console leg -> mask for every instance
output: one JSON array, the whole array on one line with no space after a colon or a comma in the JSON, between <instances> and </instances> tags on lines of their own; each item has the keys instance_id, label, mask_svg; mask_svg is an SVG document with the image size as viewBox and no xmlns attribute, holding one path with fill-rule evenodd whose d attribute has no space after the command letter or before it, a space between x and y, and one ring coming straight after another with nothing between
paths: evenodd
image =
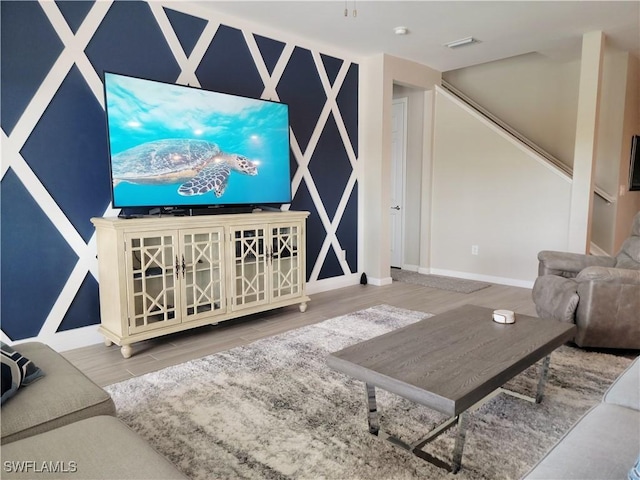
<instances>
[{"instance_id":1,"label":"console leg","mask_svg":"<svg viewBox=\"0 0 640 480\"><path fill-rule=\"evenodd\" d=\"M105 337L104 340L104 345L107 347L109 347L113 345L113 342L109 339Z\"/></svg>"},{"instance_id":2,"label":"console leg","mask_svg":"<svg viewBox=\"0 0 640 480\"><path fill-rule=\"evenodd\" d=\"M304 302L299 305L300 312L303 313L307 310L307 304L308 303Z\"/></svg>"},{"instance_id":3,"label":"console leg","mask_svg":"<svg viewBox=\"0 0 640 480\"><path fill-rule=\"evenodd\" d=\"M132 349L131 345L123 345L121 348L121 352L122 356L126 359L131 357L132 353Z\"/></svg>"}]
</instances>

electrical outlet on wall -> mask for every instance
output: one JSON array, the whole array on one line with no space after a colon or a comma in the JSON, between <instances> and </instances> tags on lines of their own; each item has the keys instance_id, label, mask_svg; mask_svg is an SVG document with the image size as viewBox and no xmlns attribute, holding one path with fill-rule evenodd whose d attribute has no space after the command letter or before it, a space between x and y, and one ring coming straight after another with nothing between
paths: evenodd
<instances>
[{"instance_id":1,"label":"electrical outlet on wall","mask_svg":"<svg viewBox=\"0 0 640 480\"><path fill-rule=\"evenodd\" d=\"M472 245L471 247L471 251L472 255L479 255L479 246L477 245Z\"/></svg>"}]
</instances>

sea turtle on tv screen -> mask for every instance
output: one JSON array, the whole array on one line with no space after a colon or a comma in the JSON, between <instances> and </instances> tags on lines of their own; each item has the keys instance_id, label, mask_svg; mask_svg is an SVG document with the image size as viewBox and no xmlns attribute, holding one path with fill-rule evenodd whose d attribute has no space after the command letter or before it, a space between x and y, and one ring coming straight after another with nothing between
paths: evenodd
<instances>
[{"instance_id":1,"label":"sea turtle on tv screen","mask_svg":"<svg viewBox=\"0 0 640 480\"><path fill-rule=\"evenodd\" d=\"M223 153L217 144L203 140L187 139L165 139L145 143L116 154L112 159L112 172L114 183L125 182L140 184L167 184L180 183L178 194L186 196L201 195L211 191L218 197L222 196L227 186L230 174L233 171L248 175L258 175L256 163L242 155Z\"/></svg>"}]
</instances>

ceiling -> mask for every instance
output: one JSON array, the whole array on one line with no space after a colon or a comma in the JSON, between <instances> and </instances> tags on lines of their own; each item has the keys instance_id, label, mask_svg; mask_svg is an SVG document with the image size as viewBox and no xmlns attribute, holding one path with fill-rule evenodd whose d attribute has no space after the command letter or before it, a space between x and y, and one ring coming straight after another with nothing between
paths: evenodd
<instances>
[{"instance_id":1,"label":"ceiling","mask_svg":"<svg viewBox=\"0 0 640 480\"><path fill-rule=\"evenodd\" d=\"M193 2L205 8L261 25L265 28L312 40L317 43L348 51L359 56L371 56L382 52L421 63L443 72L532 52L537 52L561 60L577 59L580 55L582 34L593 31L603 31L609 43L640 58L640 1L377 1L367 0L299 1L227 1L207 0ZM445 43L470 36L477 39L478 43L453 49L445 47ZM409 33L404 36L394 35L394 27L406 26Z\"/></svg>"}]
</instances>

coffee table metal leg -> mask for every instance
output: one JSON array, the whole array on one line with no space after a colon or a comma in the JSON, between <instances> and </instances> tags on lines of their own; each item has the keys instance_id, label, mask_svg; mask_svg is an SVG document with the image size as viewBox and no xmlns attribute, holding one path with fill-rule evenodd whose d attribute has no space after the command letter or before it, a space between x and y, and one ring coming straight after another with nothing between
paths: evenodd
<instances>
[{"instance_id":1,"label":"coffee table metal leg","mask_svg":"<svg viewBox=\"0 0 640 480\"><path fill-rule=\"evenodd\" d=\"M541 365L540 370L540 376L539 380L535 399L535 403L541 403L544 393L545 386L547 381L550 362L550 357L548 354L544 359Z\"/></svg>"},{"instance_id":2,"label":"coffee table metal leg","mask_svg":"<svg viewBox=\"0 0 640 480\"><path fill-rule=\"evenodd\" d=\"M368 412L367 416L370 433L379 437L398 447L400 447L429 462L434 465L454 473L460 470L467 425L467 413L455 417L451 417L435 428L423 439L412 444L409 444L394 436L380 429L375 390L375 386L365 382L365 389ZM450 464L422 450L422 447L455 425L457 425L459 430L457 435L452 458L452 463Z\"/></svg>"},{"instance_id":3,"label":"coffee table metal leg","mask_svg":"<svg viewBox=\"0 0 640 480\"><path fill-rule=\"evenodd\" d=\"M368 411L368 416L369 432L375 435L377 435L379 431L379 425L375 392L375 386L366 383L366 392Z\"/></svg>"},{"instance_id":4,"label":"coffee table metal leg","mask_svg":"<svg viewBox=\"0 0 640 480\"><path fill-rule=\"evenodd\" d=\"M458 431L454 447L453 455L452 460L452 473L456 473L460 470L461 466L463 452L466 436L466 432L468 424L468 415L465 411L458 416Z\"/></svg>"}]
</instances>

